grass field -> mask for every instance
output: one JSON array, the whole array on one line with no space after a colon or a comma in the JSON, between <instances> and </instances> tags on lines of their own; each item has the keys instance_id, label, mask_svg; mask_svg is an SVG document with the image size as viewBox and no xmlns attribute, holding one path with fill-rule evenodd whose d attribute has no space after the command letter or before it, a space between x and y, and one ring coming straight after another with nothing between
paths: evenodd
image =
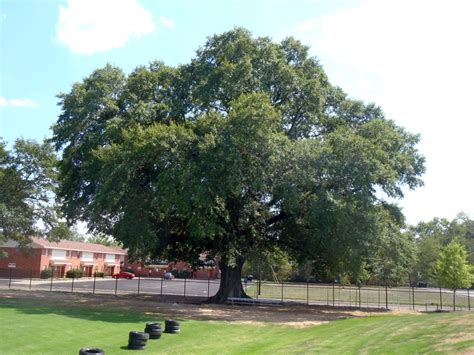
<instances>
[{"instance_id":1,"label":"grass field","mask_svg":"<svg viewBox=\"0 0 474 355\"><path fill-rule=\"evenodd\" d=\"M474 352L474 313L469 312L453 313L394 315L382 315L333 321L322 325L300 328L274 324L246 324L220 321L182 320L181 325L182 332L178 335L164 334L160 340L149 341L148 348L140 353L147 354L251 354L274 353L425 353L439 352L444 353L460 352L465 353ZM81 347L90 346L100 347L105 350L107 355L116 354L131 354L126 348L129 330L143 330L145 322L158 319L142 313L91 309L80 307L54 307L29 300L2 299L0 306L0 354L77 354Z\"/></svg>"}]
</instances>

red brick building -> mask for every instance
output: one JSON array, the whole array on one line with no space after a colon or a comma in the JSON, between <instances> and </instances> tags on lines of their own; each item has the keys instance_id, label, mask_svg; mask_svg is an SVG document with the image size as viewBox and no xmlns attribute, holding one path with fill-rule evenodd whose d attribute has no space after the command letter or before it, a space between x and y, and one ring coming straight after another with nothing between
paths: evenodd
<instances>
[{"instance_id":1,"label":"red brick building","mask_svg":"<svg viewBox=\"0 0 474 355\"><path fill-rule=\"evenodd\" d=\"M83 270L85 276L91 276L97 272L103 272L108 275L119 272L125 261L126 255L126 251L120 248L110 247L98 244L79 242L75 241L63 240L56 242L51 242L43 238L32 237L30 245L26 248L18 248L18 243L10 240L0 245L0 251L4 251L8 254L8 258L0 258L0 269L13 268L21 270L30 270L34 273L38 273L47 268L54 267L55 275L63 278L68 270L77 269Z\"/></svg>"},{"instance_id":2,"label":"red brick building","mask_svg":"<svg viewBox=\"0 0 474 355\"><path fill-rule=\"evenodd\" d=\"M215 266L204 266L195 270L188 264L183 262L170 262L164 261L153 265L138 262L128 263L127 250L116 247L109 247L99 244L63 240L52 242L42 238L32 237L30 245L26 248L18 248L18 242L8 241L0 245L0 251L4 251L8 254L8 258L0 258L0 269L14 268L18 270L32 272L36 275L48 268L54 268L55 277L65 277L67 270L79 269L83 270L83 276L92 276L97 272L103 272L108 276L123 270L129 270L140 276L163 277L164 273L173 271L182 272L186 269L192 278L205 279L214 279L219 277L219 269Z\"/></svg>"},{"instance_id":3,"label":"red brick building","mask_svg":"<svg viewBox=\"0 0 474 355\"><path fill-rule=\"evenodd\" d=\"M215 279L220 277L220 269L216 266L205 266L193 269L191 265L187 263L179 261L180 262L171 262L165 261L155 264L148 264L140 262L127 263L127 260L124 269L130 270L137 275L155 277L163 277L164 273L177 271L178 272L188 271L190 275L190 278L201 279Z\"/></svg>"}]
</instances>

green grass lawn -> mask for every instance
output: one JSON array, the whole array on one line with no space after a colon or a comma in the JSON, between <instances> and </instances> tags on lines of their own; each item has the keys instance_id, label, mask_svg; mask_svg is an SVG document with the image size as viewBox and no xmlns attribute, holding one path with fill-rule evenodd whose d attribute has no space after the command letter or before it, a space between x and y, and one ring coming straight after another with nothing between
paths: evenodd
<instances>
[{"instance_id":1,"label":"green grass lawn","mask_svg":"<svg viewBox=\"0 0 474 355\"><path fill-rule=\"evenodd\" d=\"M280 353L406 353L439 352L443 353L462 352L474 352L474 312L413 315L387 315L339 320L321 325L304 328L296 328L282 325L260 324L255 325L217 321L182 320L181 325L182 333L177 335L164 334L160 340L150 340L143 354L245 354ZM104 349L107 355L116 354L131 354L126 348L129 330L143 330L145 322L157 319L146 314L72 307L70 308L45 306L29 301L9 299L2 299L0 306L0 354L77 354L81 347L92 346Z\"/></svg>"}]
</instances>

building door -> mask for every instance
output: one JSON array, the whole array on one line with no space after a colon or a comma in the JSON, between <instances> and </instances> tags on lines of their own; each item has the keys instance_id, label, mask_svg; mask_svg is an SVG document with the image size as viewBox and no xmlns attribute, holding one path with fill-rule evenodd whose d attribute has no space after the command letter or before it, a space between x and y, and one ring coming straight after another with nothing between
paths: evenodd
<instances>
[{"instance_id":1,"label":"building door","mask_svg":"<svg viewBox=\"0 0 474 355\"><path fill-rule=\"evenodd\" d=\"M57 265L55 266L54 267L54 276L59 278L63 278L65 275L65 265Z\"/></svg>"},{"instance_id":2,"label":"building door","mask_svg":"<svg viewBox=\"0 0 474 355\"><path fill-rule=\"evenodd\" d=\"M91 277L92 275L92 268L94 267L90 266L84 266L83 268L83 272L85 277Z\"/></svg>"}]
</instances>

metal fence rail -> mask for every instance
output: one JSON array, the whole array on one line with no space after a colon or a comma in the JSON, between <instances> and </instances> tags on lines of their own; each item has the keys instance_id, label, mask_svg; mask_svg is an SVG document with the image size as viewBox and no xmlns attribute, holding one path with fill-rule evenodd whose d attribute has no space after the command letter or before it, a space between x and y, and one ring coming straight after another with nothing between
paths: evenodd
<instances>
[{"instance_id":1,"label":"metal fence rail","mask_svg":"<svg viewBox=\"0 0 474 355\"><path fill-rule=\"evenodd\" d=\"M375 308L425 311L446 310L471 310L474 306L474 290L465 289L454 292L448 289L432 288L370 286L360 287L335 284L297 283L283 282L252 281L244 282L243 286L250 297L300 303L310 305L321 305L335 307ZM143 295L193 297L208 298L216 294L220 280L180 279L167 280L160 278L138 276L131 280L100 277L63 278L53 274L52 277L30 270L15 269L0 269L0 288L9 289L74 292L98 294L131 295Z\"/></svg>"}]
</instances>

